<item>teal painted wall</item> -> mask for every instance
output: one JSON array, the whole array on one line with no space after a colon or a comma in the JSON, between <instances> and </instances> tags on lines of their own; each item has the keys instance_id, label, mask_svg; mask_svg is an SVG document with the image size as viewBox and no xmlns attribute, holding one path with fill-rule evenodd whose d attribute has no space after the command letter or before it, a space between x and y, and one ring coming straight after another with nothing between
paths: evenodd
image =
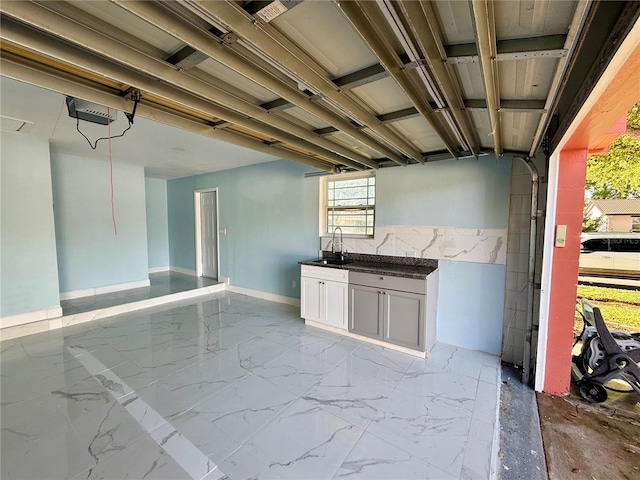
<instances>
[{"instance_id":1,"label":"teal painted wall","mask_svg":"<svg viewBox=\"0 0 640 480\"><path fill-rule=\"evenodd\" d=\"M114 232L111 213L109 165L107 161L94 160L70 155L52 153L52 178L60 289L61 292L73 291L139 281L148 279L148 268L144 172L143 167L114 163L113 172L115 214L117 225L117 236Z\"/></svg>"},{"instance_id":2,"label":"teal painted wall","mask_svg":"<svg viewBox=\"0 0 640 480\"><path fill-rule=\"evenodd\" d=\"M508 158L496 161L495 156L489 155L474 159L451 160L419 165L381 169L377 174L376 226L404 225L419 226L436 226L487 229L507 229L512 161ZM439 341L450 343L499 355L501 349L505 278L506 266L444 260L439 260L440 282L437 328Z\"/></svg>"},{"instance_id":3,"label":"teal painted wall","mask_svg":"<svg viewBox=\"0 0 640 480\"><path fill-rule=\"evenodd\" d=\"M376 226L410 226L443 226L469 228L506 228L508 220L508 204L510 185L511 159L507 158L496 161L493 154L474 159L450 160L418 165L380 169L376 175Z\"/></svg>"},{"instance_id":4,"label":"teal painted wall","mask_svg":"<svg viewBox=\"0 0 640 480\"><path fill-rule=\"evenodd\" d=\"M162 179L145 178L145 192L146 214L147 236L148 264L149 268L169 266L168 212L167 207L167 181Z\"/></svg>"},{"instance_id":5,"label":"teal painted wall","mask_svg":"<svg viewBox=\"0 0 640 480\"><path fill-rule=\"evenodd\" d=\"M218 187L219 211L219 227L227 230L227 235L220 235L220 275L229 278L233 285L291 297L299 298L299 260L316 257L319 244L318 233L318 178L304 178L304 174L312 170L308 167L282 160L192 177L168 181L169 239L172 265L195 270L194 189Z\"/></svg>"},{"instance_id":6,"label":"teal painted wall","mask_svg":"<svg viewBox=\"0 0 640 480\"><path fill-rule=\"evenodd\" d=\"M195 252L193 190L200 188L219 187L220 228L227 228L228 235L220 237L221 275L230 277L232 285L293 297L299 297L299 260L316 257L319 244L318 233L319 211L318 178L303 178L309 168L285 161L278 161L238 169L168 181L169 240L171 265L195 270ZM511 162L488 156L478 160L472 159L381 169L377 174L377 225L406 225L472 228L507 228ZM449 261L440 261L440 299L438 315L438 334L441 341L496 354L500 354L505 266ZM296 280L296 289L291 288L291 280Z\"/></svg>"},{"instance_id":7,"label":"teal painted wall","mask_svg":"<svg viewBox=\"0 0 640 480\"><path fill-rule=\"evenodd\" d=\"M499 355L501 351L505 278L505 266L451 261L439 261L439 296L437 326L437 333L439 341Z\"/></svg>"},{"instance_id":8,"label":"teal painted wall","mask_svg":"<svg viewBox=\"0 0 640 480\"><path fill-rule=\"evenodd\" d=\"M195 227L194 194L196 187L196 177L188 177L179 179L167 181L167 190L170 262L171 266L195 270ZM210 182L215 180L209 178Z\"/></svg>"},{"instance_id":9,"label":"teal painted wall","mask_svg":"<svg viewBox=\"0 0 640 480\"><path fill-rule=\"evenodd\" d=\"M59 305L58 279L52 198L49 146L47 141L4 133L1 135L0 164L0 317L36 311Z\"/></svg>"}]
</instances>

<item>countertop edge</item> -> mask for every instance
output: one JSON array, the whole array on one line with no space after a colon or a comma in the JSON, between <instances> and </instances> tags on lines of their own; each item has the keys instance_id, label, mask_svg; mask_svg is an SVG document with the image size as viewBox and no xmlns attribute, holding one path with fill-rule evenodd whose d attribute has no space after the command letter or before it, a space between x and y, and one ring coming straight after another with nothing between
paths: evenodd
<instances>
[{"instance_id":1,"label":"countertop edge","mask_svg":"<svg viewBox=\"0 0 640 480\"><path fill-rule=\"evenodd\" d=\"M332 268L342 270L346 270L361 273L380 274L406 278L420 279L425 280L427 277L438 269L437 267L410 267L416 269L417 268L424 269L424 272L408 272L404 270L402 265L384 264L385 266L376 267L360 265L356 262L342 265L317 263L318 258L311 260L307 260L299 261L298 264L325 268Z\"/></svg>"}]
</instances>

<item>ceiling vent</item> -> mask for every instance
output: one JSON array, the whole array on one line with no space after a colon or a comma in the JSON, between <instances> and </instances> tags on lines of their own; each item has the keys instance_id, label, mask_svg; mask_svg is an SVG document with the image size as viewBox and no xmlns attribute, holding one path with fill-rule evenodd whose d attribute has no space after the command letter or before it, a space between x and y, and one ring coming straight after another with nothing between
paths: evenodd
<instances>
[{"instance_id":1,"label":"ceiling vent","mask_svg":"<svg viewBox=\"0 0 640 480\"><path fill-rule=\"evenodd\" d=\"M0 116L0 130L4 132L27 134L32 128L34 124L31 122L13 118L4 116Z\"/></svg>"}]
</instances>

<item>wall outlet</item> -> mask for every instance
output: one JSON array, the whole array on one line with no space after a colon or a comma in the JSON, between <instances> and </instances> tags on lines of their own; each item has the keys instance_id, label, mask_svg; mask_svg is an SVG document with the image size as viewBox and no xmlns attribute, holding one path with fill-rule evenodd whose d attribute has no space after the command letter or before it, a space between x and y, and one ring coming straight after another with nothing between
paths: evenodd
<instances>
[{"instance_id":1,"label":"wall outlet","mask_svg":"<svg viewBox=\"0 0 640 480\"><path fill-rule=\"evenodd\" d=\"M296 282L294 279L292 282L292 288L295 288L296 286Z\"/></svg>"},{"instance_id":2,"label":"wall outlet","mask_svg":"<svg viewBox=\"0 0 640 480\"><path fill-rule=\"evenodd\" d=\"M417 258L417 251L411 250L409 250L405 252L405 256L408 258Z\"/></svg>"},{"instance_id":3,"label":"wall outlet","mask_svg":"<svg viewBox=\"0 0 640 480\"><path fill-rule=\"evenodd\" d=\"M227 229L225 228L221 228L220 227L219 232L221 235L225 235L226 237L227 233Z\"/></svg>"}]
</instances>

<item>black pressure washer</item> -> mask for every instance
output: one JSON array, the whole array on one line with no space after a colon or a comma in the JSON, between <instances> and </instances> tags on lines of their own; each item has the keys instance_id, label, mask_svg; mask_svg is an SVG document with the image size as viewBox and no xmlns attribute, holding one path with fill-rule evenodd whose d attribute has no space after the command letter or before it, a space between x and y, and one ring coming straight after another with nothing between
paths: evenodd
<instances>
[{"instance_id":1,"label":"black pressure washer","mask_svg":"<svg viewBox=\"0 0 640 480\"><path fill-rule=\"evenodd\" d=\"M582 311L578 311L582 317L584 326L582 332L575 338L574 347L581 342L580 353L573 356L572 361L575 366L574 373L574 380L577 384L581 396L590 403L603 403L608 397L607 390L625 393L640 392L640 333L630 334L626 332L615 330L609 331L603 319L600 309L592 305L588 300L583 298L581 301ZM613 380L621 380L627 383L632 389L623 390L614 387L609 383Z\"/></svg>"}]
</instances>

